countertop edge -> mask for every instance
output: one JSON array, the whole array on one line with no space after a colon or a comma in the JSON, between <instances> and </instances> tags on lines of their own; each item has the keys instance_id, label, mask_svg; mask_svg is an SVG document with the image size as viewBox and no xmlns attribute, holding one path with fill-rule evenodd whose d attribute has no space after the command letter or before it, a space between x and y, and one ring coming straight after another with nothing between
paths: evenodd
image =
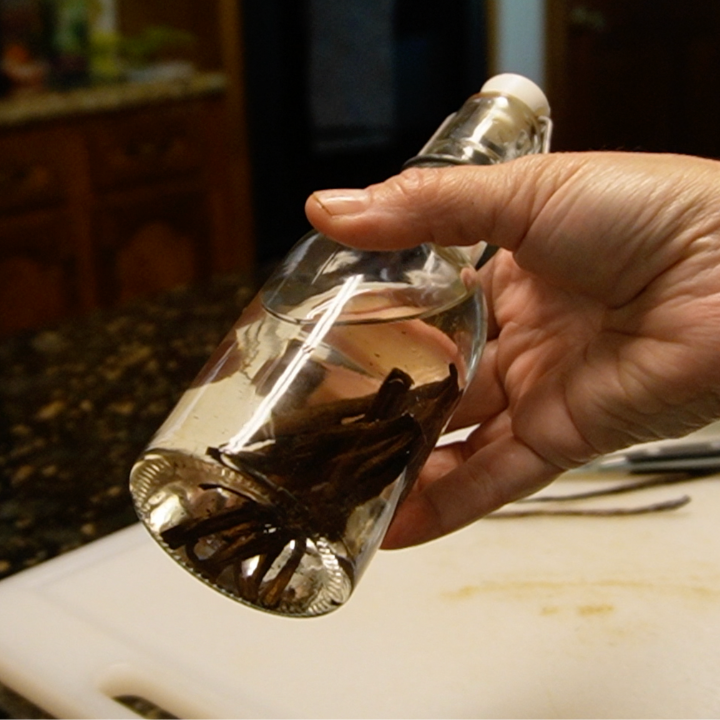
<instances>
[{"instance_id":1,"label":"countertop edge","mask_svg":"<svg viewBox=\"0 0 720 720\"><path fill-rule=\"evenodd\" d=\"M121 110L170 101L188 99L222 93L226 90L227 82L225 74L221 72L195 73L187 78L148 82L128 82L78 89L65 92L49 92L0 102L0 130L21 127L35 123L63 118L76 117Z\"/></svg>"}]
</instances>

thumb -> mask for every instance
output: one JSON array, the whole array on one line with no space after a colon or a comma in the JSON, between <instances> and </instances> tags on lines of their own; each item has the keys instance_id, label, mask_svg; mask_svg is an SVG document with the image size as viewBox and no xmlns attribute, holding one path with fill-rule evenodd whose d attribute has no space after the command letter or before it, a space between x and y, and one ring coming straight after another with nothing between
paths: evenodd
<instances>
[{"instance_id":1,"label":"thumb","mask_svg":"<svg viewBox=\"0 0 720 720\"><path fill-rule=\"evenodd\" d=\"M369 250L401 249L429 242L441 245L472 245L484 241L512 250L520 243L546 200L584 160L580 157L543 155L522 158L497 166L455 166L440 168L411 168L381 183L357 190L351 189L317 191L308 198L305 208L308 219L316 229L341 243Z\"/></svg>"}]
</instances>

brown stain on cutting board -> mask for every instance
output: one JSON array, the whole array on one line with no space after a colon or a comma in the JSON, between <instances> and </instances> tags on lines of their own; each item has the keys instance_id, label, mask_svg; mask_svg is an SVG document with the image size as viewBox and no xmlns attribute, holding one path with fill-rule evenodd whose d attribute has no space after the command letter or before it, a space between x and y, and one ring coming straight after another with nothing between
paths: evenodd
<instances>
[{"instance_id":1,"label":"brown stain on cutting board","mask_svg":"<svg viewBox=\"0 0 720 720\"><path fill-rule=\"evenodd\" d=\"M615 610L615 606L609 603L601 603L597 604L593 604L581 605L577 607L577 613L582 616L591 616L606 615L613 612Z\"/></svg>"},{"instance_id":2,"label":"brown stain on cutting board","mask_svg":"<svg viewBox=\"0 0 720 720\"><path fill-rule=\"evenodd\" d=\"M585 604L577 606L575 609L576 614L582 617L605 616L613 613L616 609L615 605L608 603L597 603L595 604ZM540 615L546 616L557 615L565 609L557 605L543 605L540 609Z\"/></svg>"},{"instance_id":3,"label":"brown stain on cutting board","mask_svg":"<svg viewBox=\"0 0 720 720\"><path fill-rule=\"evenodd\" d=\"M575 609L577 615L583 617L602 616L607 615L615 611L615 606L610 603L602 602L604 603L590 603L578 605ZM483 593L484 588L481 586L473 586L467 585L452 593L444 593L445 598L452 601L460 601L472 598ZM558 605L550 605L546 604L541 606L540 611L540 615L556 615L565 610Z\"/></svg>"},{"instance_id":4,"label":"brown stain on cutting board","mask_svg":"<svg viewBox=\"0 0 720 720\"><path fill-rule=\"evenodd\" d=\"M720 587L705 585L699 579L692 582L672 581L643 581L631 580L581 581L572 582L562 581L531 581L485 582L481 584L468 584L457 589L441 593L441 599L450 602L465 602L481 596L502 593L518 598L547 596L549 594L557 596L571 590L584 590L591 591L616 589L644 593L681 595L696 600L705 600L720 603ZM586 616L591 615L606 614L615 608L609 603L585 603L578 606L578 613ZM553 605L545 603L543 614L552 614Z\"/></svg>"},{"instance_id":5,"label":"brown stain on cutting board","mask_svg":"<svg viewBox=\"0 0 720 720\"><path fill-rule=\"evenodd\" d=\"M560 608L555 605L546 605L541 607L540 614L543 615L556 615L560 612Z\"/></svg>"}]
</instances>

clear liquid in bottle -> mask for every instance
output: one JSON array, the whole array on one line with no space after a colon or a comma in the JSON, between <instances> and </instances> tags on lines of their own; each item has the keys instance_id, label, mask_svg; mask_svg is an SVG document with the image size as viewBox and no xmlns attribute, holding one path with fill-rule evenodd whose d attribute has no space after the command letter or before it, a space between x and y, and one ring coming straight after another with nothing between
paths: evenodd
<instances>
[{"instance_id":1,"label":"clear liquid in bottle","mask_svg":"<svg viewBox=\"0 0 720 720\"><path fill-rule=\"evenodd\" d=\"M247 309L132 470L131 483L140 517L167 551L197 576L234 598L274 613L305 616L323 614L344 603L381 539L401 497L413 481L446 424L475 365L482 345L483 304L471 272L466 286L459 277L438 305L437 292L403 283L368 282L363 274L355 274L338 287L280 314L264 303L262 293Z\"/></svg>"}]
</instances>

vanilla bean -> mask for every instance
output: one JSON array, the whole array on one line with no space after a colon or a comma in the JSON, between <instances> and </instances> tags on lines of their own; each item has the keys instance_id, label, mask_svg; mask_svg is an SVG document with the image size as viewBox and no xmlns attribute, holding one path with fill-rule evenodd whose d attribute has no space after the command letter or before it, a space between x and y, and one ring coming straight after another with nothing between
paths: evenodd
<instances>
[{"instance_id":1,"label":"vanilla bean","mask_svg":"<svg viewBox=\"0 0 720 720\"><path fill-rule=\"evenodd\" d=\"M323 426L340 424L347 420L364 416L368 411L378 394L373 394L360 397L340 400L319 405L272 415L272 420L262 426L251 439L252 443L281 436L307 432Z\"/></svg>"},{"instance_id":2,"label":"vanilla bean","mask_svg":"<svg viewBox=\"0 0 720 720\"><path fill-rule=\"evenodd\" d=\"M707 474L700 475L695 473L678 472L680 473L669 473L648 478L642 480L623 483L603 488L575 493L555 495L532 496L518 500L517 503L530 503L557 502L586 499L627 493L654 487L677 484L694 480L707 476Z\"/></svg>"},{"instance_id":3,"label":"vanilla bean","mask_svg":"<svg viewBox=\"0 0 720 720\"><path fill-rule=\"evenodd\" d=\"M372 404L362 420L368 422L387 419L401 414L410 388L413 382L412 378L406 373L396 367L389 374L383 382Z\"/></svg>"},{"instance_id":4,"label":"vanilla bean","mask_svg":"<svg viewBox=\"0 0 720 720\"><path fill-rule=\"evenodd\" d=\"M191 517L163 531L163 540L174 549L182 547L188 562L203 576L215 582L219 577L231 592L270 609L278 608L311 540L322 537L334 543L342 540L349 520L358 508L378 499L400 477L409 487L434 445L460 395L457 368L449 364L446 378L416 387L411 376L397 367L389 372L374 395L341 400L309 408L281 411L255 433L249 446L236 451L225 445L205 449L208 456L238 476L227 484L203 483L199 489L208 492L224 491L225 507L197 518ZM351 584L356 572L352 560L337 557ZM253 565L243 563L251 558L258 558ZM267 578L273 568L277 568L272 579ZM284 552L292 541L292 552ZM253 444L263 439L260 448Z\"/></svg>"},{"instance_id":5,"label":"vanilla bean","mask_svg":"<svg viewBox=\"0 0 720 720\"><path fill-rule=\"evenodd\" d=\"M675 499L641 506L620 508L578 509L563 508L559 509L511 510L501 510L489 514L485 518L492 519L500 519L534 517L541 516L557 516L578 517L582 516L599 517L615 517L647 514L675 510L688 504L691 499L686 495Z\"/></svg>"}]
</instances>

